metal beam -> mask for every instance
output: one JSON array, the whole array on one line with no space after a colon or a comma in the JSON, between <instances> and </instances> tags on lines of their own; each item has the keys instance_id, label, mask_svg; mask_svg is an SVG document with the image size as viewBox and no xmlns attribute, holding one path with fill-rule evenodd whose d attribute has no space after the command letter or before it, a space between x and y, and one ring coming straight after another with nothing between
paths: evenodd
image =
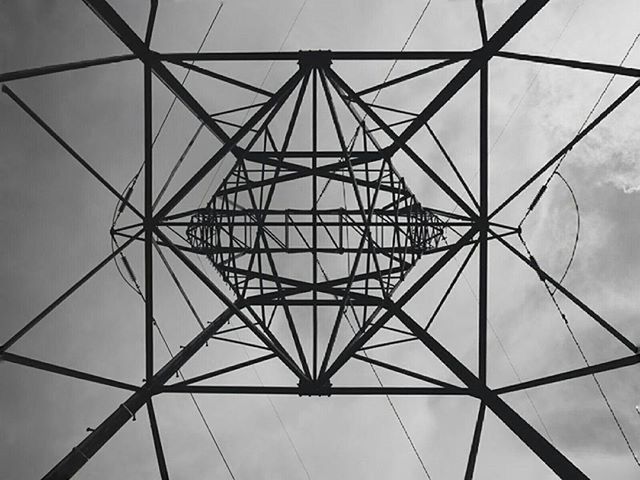
<instances>
[{"instance_id":1,"label":"metal beam","mask_svg":"<svg viewBox=\"0 0 640 480\"><path fill-rule=\"evenodd\" d=\"M489 230L488 219L488 204L489 200L488 183L489 178L488 161L488 127L489 123L488 86L488 64L484 64L480 71L480 116L479 121L480 125L479 142L480 157L479 180L479 232L478 313L478 375L481 382L486 384L487 372L487 321L488 299L488 234Z\"/></svg>"},{"instance_id":2,"label":"metal beam","mask_svg":"<svg viewBox=\"0 0 640 480\"><path fill-rule=\"evenodd\" d=\"M486 410L486 405L481 402L478 413L473 435L472 442L468 459L464 480L472 480L474 473L477 457L482 429Z\"/></svg>"},{"instance_id":3,"label":"metal beam","mask_svg":"<svg viewBox=\"0 0 640 480\"><path fill-rule=\"evenodd\" d=\"M14 335L0 347L0 354L2 354L39 323L56 308L75 292L79 288L101 270L105 266L109 263L137 238L143 232L140 230L110 254L64 292Z\"/></svg>"},{"instance_id":4,"label":"metal beam","mask_svg":"<svg viewBox=\"0 0 640 480\"><path fill-rule=\"evenodd\" d=\"M221 394L246 395L287 395L310 396L353 395L415 395L419 396L436 395L447 395L468 396L473 394L469 389L461 387L344 387L319 386L305 387L275 386L217 385L200 386L192 385L190 386L169 386L159 389L161 393Z\"/></svg>"},{"instance_id":5,"label":"metal beam","mask_svg":"<svg viewBox=\"0 0 640 480\"><path fill-rule=\"evenodd\" d=\"M129 54L112 56L88 60L79 61L19 70L0 74L0 82L4 82L41 76L45 75L82 69L93 66L97 66L118 63L138 58L135 55Z\"/></svg>"},{"instance_id":6,"label":"metal beam","mask_svg":"<svg viewBox=\"0 0 640 480\"><path fill-rule=\"evenodd\" d=\"M324 379L327 383L332 375L336 373L364 344L392 318L393 314L391 311L386 311L374 323L369 325L365 324L360 330L356 336L343 350L337 357L325 373ZM404 305L420 291L424 285L432 279L467 243L476 233L476 228L472 228L442 255L434 263L396 302L395 305Z\"/></svg>"},{"instance_id":7,"label":"metal beam","mask_svg":"<svg viewBox=\"0 0 640 480\"><path fill-rule=\"evenodd\" d=\"M568 380L626 367L640 363L640 355L636 354L610 361L560 373L522 382L499 388L493 390L498 395L509 393Z\"/></svg>"},{"instance_id":8,"label":"metal beam","mask_svg":"<svg viewBox=\"0 0 640 480\"><path fill-rule=\"evenodd\" d=\"M42 128L62 147L108 190L134 213L140 218L144 216L119 192L81 156L37 114L7 86L3 84L2 91L6 94Z\"/></svg>"},{"instance_id":9,"label":"metal beam","mask_svg":"<svg viewBox=\"0 0 640 480\"><path fill-rule=\"evenodd\" d=\"M599 124L606 118L616 109L640 87L640 79L634 83L617 98L590 123L578 132L578 134L569 142L561 150L530 177L505 200L497 207L493 211L489 216L489 220L495 216L530 186L546 171L562 158L570 151Z\"/></svg>"},{"instance_id":10,"label":"metal beam","mask_svg":"<svg viewBox=\"0 0 640 480\"><path fill-rule=\"evenodd\" d=\"M147 403L147 407L154 445L155 450L158 463L159 471L161 480L169 480L169 476L164 452L161 441L159 429L152 401L151 398Z\"/></svg>"},{"instance_id":11,"label":"metal beam","mask_svg":"<svg viewBox=\"0 0 640 480\"><path fill-rule=\"evenodd\" d=\"M390 305L389 308L406 327L464 383L469 387L504 424L508 427L544 462L562 479L573 480L588 480L587 476L583 473L494 392L492 391L463 364L441 344L400 308L395 305Z\"/></svg>"},{"instance_id":12,"label":"metal beam","mask_svg":"<svg viewBox=\"0 0 640 480\"><path fill-rule=\"evenodd\" d=\"M483 48L475 52L469 61L423 110L418 116L399 136L392 146L390 151L395 152L408 142L411 137L448 102L463 86L467 84L474 75L516 34L550 1L548 0L526 0L505 22L486 43Z\"/></svg>"},{"instance_id":13,"label":"metal beam","mask_svg":"<svg viewBox=\"0 0 640 480\"><path fill-rule=\"evenodd\" d=\"M298 61L303 60L311 54L320 53L328 60L334 61L343 60L353 60L357 61L376 60L380 61L393 60L462 60L471 58L475 52L471 51L390 51L338 51L324 50L322 51L270 52L201 52L159 53L158 57L162 60L173 61Z\"/></svg>"},{"instance_id":14,"label":"metal beam","mask_svg":"<svg viewBox=\"0 0 640 480\"><path fill-rule=\"evenodd\" d=\"M131 391L136 391L140 389L136 386L115 380L68 368L12 353L5 352L0 354L0 361L4 361L37 369L69 377L88 381L94 383Z\"/></svg>"},{"instance_id":15,"label":"metal beam","mask_svg":"<svg viewBox=\"0 0 640 480\"><path fill-rule=\"evenodd\" d=\"M572 68L604 73L609 73L614 75L634 77L640 77L640 69L618 65L614 65L591 62L581 61L570 59L555 58L544 56L502 51L497 53L495 56L508 59L512 59L537 63L542 64L568 67Z\"/></svg>"},{"instance_id":16,"label":"metal beam","mask_svg":"<svg viewBox=\"0 0 640 480\"><path fill-rule=\"evenodd\" d=\"M540 268L541 267L530 258L528 258L505 240L501 238L497 238L501 243L517 257L531 268L542 279L548 282L552 285L565 296L600 325L621 343L634 353L640 352L640 348L632 342L614 327L610 324L556 280Z\"/></svg>"},{"instance_id":17,"label":"metal beam","mask_svg":"<svg viewBox=\"0 0 640 480\"><path fill-rule=\"evenodd\" d=\"M204 346L208 339L230 319L233 314L232 309L227 309L195 337L152 377L148 379L141 389L134 393L68 454L51 470L44 476L42 480L65 480L70 478L82 468L89 460L96 453L148 402L154 392L161 387L191 358Z\"/></svg>"},{"instance_id":18,"label":"metal beam","mask_svg":"<svg viewBox=\"0 0 640 480\"><path fill-rule=\"evenodd\" d=\"M144 129L144 248L145 296L145 372L146 378L151 378L154 371L154 344L153 329L155 320L153 308L154 304L153 273L153 166L152 150L153 148L152 131L152 72L149 66L145 64L143 70L144 79L143 83L144 103L144 113L143 117Z\"/></svg>"}]
</instances>

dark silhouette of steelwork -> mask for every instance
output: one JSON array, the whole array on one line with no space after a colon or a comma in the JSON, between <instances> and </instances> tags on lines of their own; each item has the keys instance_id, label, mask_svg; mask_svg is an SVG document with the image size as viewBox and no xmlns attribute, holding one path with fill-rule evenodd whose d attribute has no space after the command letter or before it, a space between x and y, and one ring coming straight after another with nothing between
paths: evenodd
<instances>
[{"instance_id":1,"label":"dark silhouette of steelwork","mask_svg":"<svg viewBox=\"0 0 640 480\"><path fill-rule=\"evenodd\" d=\"M488 156L489 68L493 56L640 78L638 69L502 51L505 44L543 8L548 1L526 0L494 34L488 37L481 0L476 2L482 46L475 51L393 52L335 52L329 51L160 53L149 48L158 2L152 1L145 39L141 39L105 0L83 0L128 48L132 54L0 74L2 82L139 59L144 65L144 204L141 210L132 204L130 191L121 194L6 85L2 90L119 200L120 209L130 211L140 222L113 228L112 234L125 242L0 347L3 360L132 392L131 396L54 467L44 479L70 478L144 406L148 410L161 479L170 478L151 399L165 392L177 393L331 395L466 395L480 400L465 477L472 478L486 410L490 410L562 479L578 479L587 477L504 401L501 395L632 365L640 361L636 345L509 242L508 237L521 233L519 228L493 222L495 215L517 198L638 88L638 80L494 210L489 210ZM504 246L632 352L626 357L496 389L487 386L487 338L488 242ZM146 381L137 386L9 353L10 348L91 277L136 241L144 243L144 271ZM438 307L442 305L465 265L476 252L479 264L478 355L476 373L452 354L421 324L405 312L405 305L463 250L469 252ZM154 321L153 249L172 253L227 307L164 366L156 368L153 349ZM223 145L170 198L154 208L152 134L152 76L156 77ZM465 84L479 76L480 118L479 185L475 196L427 123ZM458 73L398 133L364 96L445 67L456 68ZM385 346L368 343L394 318L401 322L412 340L423 344L465 385L461 387L369 357L365 350ZM237 317L265 351L262 356L172 384L170 380L210 339L223 338L230 318ZM171 63L264 97L264 103L236 109L249 111L248 121L234 127L217 115L211 115L168 69ZM356 92L338 73L340 61L426 60L439 62ZM294 66L291 76L274 93L190 62L246 62L260 60L286 62ZM362 361L425 382L421 387L344 387L331 384L335 374L350 360ZM198 383L272 359L279 359L297 379L294 385L275 386L253 385L219 386ZM441 193L453 201L461 213L441 211L420 203L392 164L398 153L411 160ZM460 189L443 180L409 144L418 131L430 133L460 179ZM195 208L185 199L228 156L235 164L204 207ZM303 146L292 143L303 103L311 109L311 126ZM423 255L433 260L427 269L397 296L396 288ZM225 282L223 289L194 262L197 255L206 256ZM271 326L276 308L286 317L287 337ZM331 140L318 123L320 110L330 121ZM308 201L303 205L292 204L292 191L303 192ZM328 319L331 329L322 337L318 325ZM389 142L382 145L372 131L380 131ZM304 306L303 315L292 311Z\"/></svg>"}]
</instances>

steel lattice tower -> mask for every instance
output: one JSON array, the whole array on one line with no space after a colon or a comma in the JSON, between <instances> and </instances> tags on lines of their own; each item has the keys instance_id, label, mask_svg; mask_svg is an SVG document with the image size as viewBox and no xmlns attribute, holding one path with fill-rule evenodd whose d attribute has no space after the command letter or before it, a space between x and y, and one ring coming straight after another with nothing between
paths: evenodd
<instances>
[{"instance_id":1,"label":"steel lattice tower","mask_svg":"<svg viewBox=\"0 0 640 480\"><path fill-rule=\"evenodd\" d=\"M495 222L495 216L553 168L557 162L640 86L637 81L492 211L489 206L488 71L493 56L634 77L640 76L638 69L502 51L505 44L549 2L541 0L526 0L490 38L486 32L481 1L476 1L484 43L475 51L364 52L328 51L213 53L162 53L151 50L150 41L157 2L153 2L146 39L141 39L105 0L83 0L129 50L132 54L1 74L1 82L137 59L144 65L144 207L134 206L130 190L122 193L108 182L5 84L2 90L118 198L119 208L137 217L136 222L116 224L110 233L124 243L1 347L2 360L131 391L131 395L46 475L46 479L71 478L140 410L147 407L162 479L169 478L152 399L164 393L273 393L311 396L391 394L396 395L456 395L477 398L480 404L464 478L472 478L486 409L490 410L562 479L587 478L572 462L503 400L502 395L639 363L638 347L539 266L533 257L515 248L507 239L521 233L521 228ZM496 389L487 386L487 340L488 244L502 245L630 351L629 356ZM100 269L137 241L144 245L145 269L146 380L139 387L42 362L9 352L12 346ZM439 271L468 250L464 265L476 254L479 266L478 335L477 369L463 364L424 325L405 311L408 302L426 288ZM153 248L173 254L227 307L164 366L154 365L154 325ZM152 80L154 75L222 145L170 198L158 204L153 192L152 107ZM429 131L428 121L470 81L479 78L479 185L475 195L463 180L461 189L444 181L411 145L412 139ZM231 318L239 319L269 353L255 359L180 382L171 379L213 336L222 335ZM464 386L458 386L368 357L361 350L393 320L399 321L406 333L436 356ZM459 68L451 80L397 132L363 96L452 65ZM263 96L265 101L248 110L247 121L231 129L217 116L212 116L167 67L174 64ZM427 67L357 92L340 74L340 63L371 60L439 61ZM291 76L273 93L200 66L200 62L262 61L267 59L289 65ZM355 387L334 385L335 375L353 358L426 382L424 387ZM209 385L201 382L270 359L281 361L297 381L290 385ZM398 156L411 161L440 193L454 202L459 213L424 206L395 167ZM226 158L233 158L233 166L202 207L187 201L187 197ZM217 279L198 266L196 258L206 259L221 278ZM432 262L417 277L409 272L426 257ZM278 325L272 320L278 312L285 320ZM300 127L303 111L309 124ZM353 257L345 267L346 253Z\"/></svg>"}]
</instances>

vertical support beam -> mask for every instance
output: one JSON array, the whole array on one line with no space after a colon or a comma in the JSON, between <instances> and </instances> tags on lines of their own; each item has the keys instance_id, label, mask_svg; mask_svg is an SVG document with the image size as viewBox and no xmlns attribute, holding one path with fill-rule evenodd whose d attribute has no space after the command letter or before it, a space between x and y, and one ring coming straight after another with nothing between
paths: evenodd
<instances>
[{"instance_id":1,"label":"vertical support beam","mask_svg":"<svg viewBox=\"0 0 640 480\"><path fill-rule=\"evenodd\" d=\"M587 476L581 471L494 392L491 390L449 351L399 307L395 304L390 304L388 307L405 326L445 365L482 400L491 411L515 434L551 469L563 480L588 480Z\"/></svg>"},{"instance_id":2,"label":"vertical support beam","mask_svg":"<svg viewBox=\"0 0 640 480\"><path fill-rule=\"evenodd\" d=\"M488 63L480 69L480 140L479 199L480 205L478 223L479 221L479 292L478 307L479 311L478 346L478 374L480 381L486 384L487 342L487 335L488 257L488 131Z\"/></svg>"},{"instance_id":3,"label":"vertical support beam","mask_svg":"<svg viewBox=\"0 0 640 480\"><path fill-rule=\"evenodd\" d=\"M317 135L317 82L318 72L317 68L312 68L312 168L313 172L312 177L312 267L313 291L312 289L313 306L312 314L313 358L313 378L317 380L318 372L317 366L318 348L318 330L317 283L318 272L317 237Z\"/></svg>"},{"instance_id":4,"label":"vertical support beam","mask_svg":"<svg viewBox=\"0 0 640 480\"><path fill-rule=\"evenodd\" d=\"M150 379L154 372L153 360L154 356L153 345L153 305L154 301L153 294L153 196L152 143L152 69L145 63L144 68L144 219L144 246L145 270L145 378Z\"/></svg>"},{"instance_id":5,"label":"vertical support beam","mask_svg":"<svg viewBox=\"0 0 640 480\"><path fill-rule=\"evenodd\" d=\"M158 425L152 401L151 398L147 403L147 407L154 445L158 462L159 471L161 480L169 480L169 476L163 449L162 447Z\"/></svg>"},{"instance_id":6,"label":"vertical support beam","mask_svg":"<svg viewBox=\"0 0 640 480\"><path fill-rule=\"evenodd\" d=\"M486 408L485 404L482 402L479 408L477 420L475 425L473 437L467 464L464 480L472 480L473 478L479 446L480 438L482 430Z\"/></svg>"}]
</instances>

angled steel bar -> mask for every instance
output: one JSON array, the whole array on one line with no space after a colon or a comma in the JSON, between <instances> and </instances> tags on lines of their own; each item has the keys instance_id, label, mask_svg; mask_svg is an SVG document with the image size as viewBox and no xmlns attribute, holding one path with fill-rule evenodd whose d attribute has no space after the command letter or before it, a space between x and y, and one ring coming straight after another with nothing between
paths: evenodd
<instances>
[{"instance_id":1,"label":"angled steel bar","mask_svg":"<svg viewBox=\"0 0 640 480\"><path fill-rule=\"evenodd\" d=\"M296 120L298 117L302 103L307 87L310 75L308 70L302 80L300 85L286 133L280 150L283 151L287 150L291 139ZM295 329L294 321L288 304L284 302L282 306L286 317L290 332L292 333L298 354L306 374L311 376L306 358L302 350L297 331ZM276 279L276 285L278 290L282 290L282 287L273 258L270 254L268 258L270 267ZM275 184L270 186L262 211L268 211L270 205L272 200L275 188ZM264 243L267 248L267 240L265 234L256 237L256 244L259 244L261 239ZM280 166L277 164L274 177L278 177L280 173ZM272 137L268 135L274 150L278 150ZM264 226L264 218L260 218L260 224ZM250 265L252 265L255 254L252 254ZM272 313L275 313L275 306Z\"/></svg>"},{"instance_id":2,"label":"angled steel bar","mask_svg":"<svg viewBox=\"0 0 640 480\"><path fill-rule=\"evenodd\" d=\"M274 93L230 77L212 71L198 66L197 65L179 61L172 61L171 63L196 72L201 74L224 82L268 97L272 97Z\"/></svg>"},{"instance_id":3,"label":"angled steel bar","mask_svg":"<svg viewBox=\"0 0 640 480\"><path fill-rule=\"evenodd\" d=\"M171 73L155 53L151 51L148 47L137 35L134 31L118 14L109 4L106 0L82 0L109 29L132 51L134 55L150 67L153 72L178 99L223 143L229 139L226 133L222 130L197 101Z\"/></svg>"},{"instance_id":4,"label":"angled steel bar","mask_svg":"<svg viewBox=\"0 0 640 480\"><path fill-rule=\"evenodd\" d=\"M289 123L285 136L281 150L287 150L293 131L294 126L300 110L310 75L309 70L305 68ZM304 371L307 376L311 377L312 374L307 361L294 320L288 305L284 303L283 308L289 329L293 339L296 350ZM264 228L264 216L257 219L260 226L256 240L257 245L261 240L267 250L266 254L268 263L274 277L278 291L282 289L282 285L279 279L276 264L271 253L268 249L268 241L265 234L270 232ZM264 204L261 202L260 206L261 212L263 207L268 209L273 197L275 189L275 185L271 185L268 191ZM284 103L285 98L267 119L264 124L267 133L266 125L271 122L275 114ZM249 194L253 206L257 209L257 204L252 191L250 189ZM246 149L251 149L253 142L250 142ZM272 141L272 147L276 147L270 134L269 137ZM275 176L279 176L279 168L277 168ZM246 169L244 161L242 165ZM261 197L263 191L261 186ZM259 261L262 257L258 256Z\"/></svg>"},{"instance_id":5,"label":"angled steel bar","mask_svg":"<svg viewBox=\"0 0 640 480\"><path fill-rule=\"evenodd\" d=\"M324 50L310 53L321 52L327 60L430 60L442 60L453 59L462 60L471 58L475 51L401 51L336 51ZM299 61L308 58L309 53L304 51L290 52L281 52L206 52L162 53L158 55L161 60L178 61L276 61Z\"/></svg>"},{"instance_id":6,"label":"angled steel bar","mask_svg":"<svg viewBox=\"0 0 640 480\"><path fill-rule=\"evenodd\" d=\"M320 73L323 88L329 107L333 124L339 139L340 145L347 164L355 195L364 226L356 255L352 264L348 282L346 287L349 292L353 284L353 280L356 275L361 256L366 242L373 243L370 226L373 213L373 208L366 212L363 203L355 178L353 167L349 159L348 148L343 135L333 101L327 83L325 71L321 70ZM326 371L337 336L342 317L348 301L349 296L345 296L338 312L323 358L320 370L320 375L323 375ZM383 166L378 177L371 204L375 205L376 200L378 196L384 173L384 166ZM377 261L377 257L374 252L375 267L383 294L386 296L381 276L381 270Z\"/></svg>"},{"instance_id":7,"label":"angled steel bar","mask_svg":"<svg viewBox=\"0 0 640 480\"><path fill-rule=\"evenodd\" d=\"M1 90L5 93L59 144L106 188L114 195L125 205L140 218L144 216L125 198L101 175L85 160L66 142L38 115L7 86L3 85Z\"/></svg>"},{"instance_id":8,"label":"angled steel bar","mask_svg":"<svg viewBox=\"0 0 640 480\"><path fill-rule=\"evenodd\" d=\"M492 391L440 343L427 332L397 305L390 304L389 308L405 326L411 330L430 351L440 359L462 382L466 384L507 427L512 431L546 464L562 479L571 480L589 480L586 476L545 438L539 433L505 402L498 395Z\"/></svg>"},{"instance_id":9,"label":"angled steel bar","mask_svg":"<svg viewBox=\"0 0 640 480\"><path fill-rule=\"evenodd\" d=\"M153 33L157 13L158 5L158 0L150 0L150 7L146 30L144 43L148 46L150 45Z\"/></svg>"},{"instance_id":10,"label":"angled steel bar","mask_svg":"<svg viewBox=\"0 0 640 480\"><path fill-rule=\"evenodd\" d=\"M420 291L422 287L434 277L462 248L477 232L476 228L472 226L454 245L435 261L433 265L394 303L401 306L405 304ZM387 310L373 324L365 324L358 334L343 350L325 372L325 378L327 382L331 377L337 371L383 326L392 318L393 313ZM390 301L386 301L385 306ZM368 325L370 327L365 330Z\"/></svg>"},{"instance_id":11,"label":"angled steel bar","mask_svg":"<svg viewBox=\"0 0 640 480\"><path fill-rule=\"evenodd\" d=\"M318 90L317 86L318 74L318 69L313 67L312 74L312 91L311 124L312 148L312 186L311 197L312 205L312 244L311 248L312 254L312 284L315 286L318 282L318 259L317 215L318 189L317 166L318 134L317 130L318 116ZM312 309L312 363L313 379L318 379L318 308L317 304L318 292L317 288L312 288L312 298L314 302Z\"/></svg>"},{"instance_id":12,"label":"angled steel bar","mask_svg":"<svg viewBox=\"0 0 640 480\"><path fill-rule=\"evenodd\" d=\"M156 228L155 233L189 269L203 282L206 287L210 290L252 331L266 347L278 355L280 359L295 375L301 379L306 377L304 373L297 365L282 346L268 330L264 332L256 327L256 326L241 310L238 305L228 298L198 267L179 249L169 240L163 232Z\"/></svg>"},{"instance_id":13,"label":"angled steel bar","mask_svg":"<svg viewBox=\"0 0 640 480\"><path fill-rule=\"evenodd\" d=\"M614 65L591 62L580 61L571 59L554 58L546 56L525 54L512 52L501 51L496 54L497 57L512 59L550 65L564 66L572 68L612 74L616 75L634 77L640 77L640 68L625 67L620 65Z\"/></svg>"},{"instance_id":14,"label":"angled steel bar","mask_svg":"<svg viewBox=\"0 0 640 480\"><path fill-rule=\"evenodd\" d=\"M115 380L73 369L68 368L42 361L8 352L5 352L0 355L0 361L5 361L65 376L80 379L94 383L113 387L130 391L138 391L139 387Z\"/></svg>"},{"instance_id":15,"label":"angled steel bar","mask_svg":"<svg viewBox=\"0 0 640 480\"><path fill-rule=\"evenodd\" d=\"M0 73L0 82L4 82L41 76L50 74L76 70L94 66L113 64L136 59L137 57L131 54L125 54L123 55L112 56L95 59L79 61L33 68L9 72Z\"/></svg>"},{"instance_id":16,"label":"angled steel bar","mask_svg":"<svg viewBox=\"0 0 640 480\"><path fill-rule=\"evenodd\" d=\"M447 151L444 146L436 135L434 131L428 123L424 123L426 128L436 144L443 155L467 194L474 204L478 210L480 210L480 206L464 178L455 164Z\"/></svg>"},{"instance_id":17,"label":"angled steel bar","mask_svg":"<svg viewBox=\"0 0 640 480\"><path fill-rule=\"evenodd\" d=\"M326 71L328 79L338 88L344 92L347 98L342 97L344 102L351 101L356 103L365 113L370 118L378 125L383 128L383 130L394 142L398 142L398 149L402 149L427 175L431 180L461 208L471 217L475 217L477 215L448 184L419 157L405 142L400 143L400 138L373 109L368 106L336 73L333 69L329 68ZM393 149L386 149L387 156L394 153Z\"/></svg>"},{"instance_id":18,"label":"angled steel bar","mask_svg":"<svg viewBox=\"0 0 640 480\"><path fill-rule=\"evenodd\" d=\"M480 438L484 421L486 406L483 402L481 402L478 413L473 435L472 442L468 459L464 480L472 480L473 478L479 448Z\"/></svg>"},{"instance_id":19,"label":"angled steel bar","mask_svg":"<svg viewBox=\"0 0 640 480\"><path fill-rule=\"evenodd\" d=\"M170 387L177 386L185 386L218 376L250 366L272 359L277 357L273 352L269 354L258 357L211 372L184 380L184 381L169 385ZM211 337L214 339L220 337Z\"/></svg>"},{"instance_id":20,"label":"angled steel bar","mask_svg":"<svg viewBox=\"0 0 640 480\"><path fill-rule=\"evenodd\" d=\"M395 78L389 80L357 92L358 95L363 96L367 94L379 91L383 89L394 85L440 69L456 63L460 61L460 59L448 59L438 63Z\"/></svg>"},{"instance_id":21,"label":"angled steel bar","mask_svg":"<svg viewBox=\"0 0 640 480\"><path fill-rule=\"evenodd\" d=\"M640 80L635 82L615 100L599 115L590 123L584 128L563 148L537 171L496 208L493 211L488 217L491 219L507 206L533 183L537 179L546 171L550 168L565 155L579 142L618 107L634 92L640 87Z\"/></svg>"},{"instance_id":22,"label":"angled steel bar","mask_svg":"<svg viewBox=\"0 0 640 480\"><path fill-rule=\"evenodd\" d=\"M159 389L160 393L220 394L251 395L286 395L309 396L354 395L415 395L419 396L444 395L473 396L474 395L468 388L454 387L342 387L321 386L315 385L300 387L259 385L261 386L231 385L183 386L177 387L169 386Z\"/></svg>"},{"instance_id":23,"label":"angled steel bar","mask_svg":"<svg viewBox=\"0 0 640 480\"><path fill-rule=\"evenodd\" d=\"M271 351L271 349L262 345L254 344L252 343L230 338L218 336L215 336L211 338L213 340L236 344L251 348L259 349L260 350Z\"/></svg>"},{"instance_id":24,"label":"angled steel bar","mask_svg":"<svg viewBox=\"0 0 640 480\"><path fill-rule=\"evenodd\" d=\"M487 43L488 39L488 35L485 14L484 9L483 0L475 0L476 10L478 18L479 28L483 45Z\"/></svg>"},{"instance_id":25,"label":"angled steel bar","mask_svg":"<svg viewBox=\"0 0 640 480\"><path fill-rule=\"evenodd\" d=\"M433 312L427 323L426 322L425 330L429 329L435 320L440 310L446 301L454 286L456 285L466 266L470 260L475 250L479 243L474 243L469 251L469 252L459 267L450 283Z\"/></svg>"},{"instance_id":26,"label":"angled steel bar","mask_svg":"<svg viewBox=\"0 0 640 480\"><path fill-rule=\"evenodd\" d=\"M260 102L253 104L242 107L239 107L225 110L217 112L210 114L210 117L214 118L215 117L221 116L226 114L249 110L258 108L265 104L263 103L265 102Z\"/></svg>"},{"instance_id":27,"label":"angled steel bar","mask_svg":"<svg viewBox=\"0 0 640 480\"><path fill-rule=\"evenodd\" d=\"M354 353L353 358L357 359L364 362L398 373L417 379L443 387L454 388L460 388L454 385L419 373L378 360L365 356Z\"/></svg>"},{"instance_id":28,"label":"angled steel bar","mask_svg":"<svg viewBox=\"0 0 640 480\"><path fill-rule=\"evenodd\" d=\"M484 45L481 49L476 51L468 62L422 111L414 121L394 141L390 149L394 152L406 145L409 139L453 97L463 86L467 84L474 75L515 35L547 4L550 0L526 0L502 25Z\"/></svg>"},{"instance_id":29,"label":"angled steel bar","mask_svg":"<svg viewBox=\"0 0 640 480\"><path fill-rule=\"evenodd\" d=\"M598 373L614 370L640 363L640 355L636 354L614 360L572 370L557 374L555 374L502 387L493 390L496 394L500 395L513 392L521 391L527 389L550 384L591 375Z\"/></svg>"},{"instance_id":30,"label":"angled steel bar","mask_svg":"<svg viewBox=\"0 0 640 480\"><path fill-rule=\"evenodd\" d=\"M169 274L184 300L197 322L201 329L205 328L204 324L201 318L179 280L175 272L169 263L167 259L162 250L154 240L153 242L155 249L166 268Z\"/></svg>"},{"instance_id":31,"label":"angled steel bar","mask_svg":"<svg viewBox=\"0 0 640 480\"><path fill-rule=\"evenodd\" d=\"M227 309L195 337L152 377L147 380L143 387L134 393L68 454L52 469L44 476L42 480L65 480L70 478L76 473L133 417L135 413L147 403L155 391L161 387L190 359L204 346L208 339L232 317L233 309Z\"/></svg>"},{"instance_id":32,"label":"angled steel bar","mask_svg":"<svg viewBox=\"0 0 640 480\"><path fill-rule=\"evenodd\" d=\"M340 169L346 165L346 161L341 161L319 167L314 170L311 168L288 162L282 162L281 166L294 171L294 173L289 173L261 180L257 180L249 184L230 187L217 191L216 195L220 196L232 193L251 190L260 187L274 185L295 180L306 177L314 172L319 177L350 184L354 182L358 185L364 187L375 188L375 182L360 178L350 178L349 176L332 172ZM253 158L248 158L247 160L276 166L276 162L265 157L259 158L254 156ZM351 162L352 166L363 165L367 165L373 161L370 159L356 159ZM379 189L392 193L396 190L387 185L381 185Z\"/></svg>"},{"instance_id":33,"label":"angled steel bar","mask_svg":"<svg viewBox=\"0 0 640 480\"><path fill-rule=\"evenodd\" d=\"M152 401L150 398L147 403L147 409L151 428L155 451L158 463L159 471L161 480L169 480L169 476L166 461L162 444L158 425Z\"/></svg>"},{"instance_id":34,"label":"angled steel bar","mask_svg":"<svg viewBox=\"0 0 640 480\"><path fill-rule=\"evenodd\" d=\"M232 151L239 141L242 140L252 127L256 124L276 106L289 96L299 82L301 81L305 74L304 69L299 69L288 80L231 138L224 142L223 146L188 180L182 186L166 203L156 214L156 218L162 218L194 188L222 159L227 154Z\"/></svg>"},{"instance_id":35,"label":"angled steel bar","mask_svg":"<svg viewBox=\"0 0 640 480\"><path fill-rule=\"evenodd\" d=\"M64 292L56 299L0 347L0 354L5 352L8 349L33 328L66 299L110 262L137 238L142 234L142 229L138 232L120 246Z\"/></svg>"},{"instance_id":36,"label":"angled steel bar","mask_svg":"<svg viewBox=\"0 0 640 480\"><path fill-rule=\"evenodd\" d=\"M501 238L497 238L501 243L518 258L526 264L542 279L547 281L563 294L585 313L599 324L621 343L634 353L640 352L640 348L632 342L589 307L568 290L561 284L540 268L538 264L531 259L527 257L505 240Z\"/></svg>"}]
</instances>

